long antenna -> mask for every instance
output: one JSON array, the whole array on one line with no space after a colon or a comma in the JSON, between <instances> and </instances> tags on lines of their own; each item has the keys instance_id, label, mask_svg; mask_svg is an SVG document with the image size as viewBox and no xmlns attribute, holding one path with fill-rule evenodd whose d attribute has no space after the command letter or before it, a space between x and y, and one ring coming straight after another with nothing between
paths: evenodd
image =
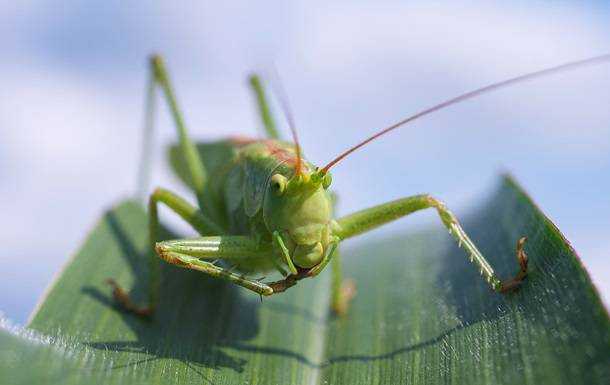
<instances>
[{"instance_id":1,"label":"long antenna","mask_svg":"<svg viewBox=\"0 0 610 385\"><path fill-rule=\"evenodd\" d=\"M301 149L297 134L296 127L289 101L286 93L282 85L282 81L276 68L273 66L273 74L276 81L275 82L271 82L275 92L279 100L281 108L285 116L289 126L296 149L296 154L297 158L295 166L295 176L302 175L302 164Z\"/></svg>"},{"instance_id":2,"label":"long antenna","mask_svg":"<svg viewBox=\"0 0 610 385\"><path fill-rule=\"evenodd\" d=\"M519 76L486 86L450 99L434 106L421 111L384 129L342 153L321 169L321 173L326 173L332 167L353 152L383 135L412 121L436 111L461 102L504 87L545 76L581 67L587 65L599 64L610 60L610 54L606 54L586 59L567 63L561 65L545 69Z\"/></svg>"}]
</instances>

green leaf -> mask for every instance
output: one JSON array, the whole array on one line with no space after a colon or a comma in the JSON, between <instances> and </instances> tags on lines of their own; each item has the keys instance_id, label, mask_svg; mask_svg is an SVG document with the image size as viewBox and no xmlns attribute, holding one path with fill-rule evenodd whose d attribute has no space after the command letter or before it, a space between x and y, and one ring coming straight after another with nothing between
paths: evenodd
<instances>
[{"instance_id":1,"label":"green leaf","mask_svg":"<svg viewBox=\"0 0 610 385\"><path fill-rule=\"evenodd\" d=\"M610 319L588 277L567 241L510 179L504 179L496 193L465 218L464 225L500 274L507 277L515 271L514 243L522 234L530 237L526 249L530 257L531 274L519 292L505 296L491 292L441 225L411 234L399 234L356 247L347 244L343 251L346 275L355 279L359 291L346 318L333 318L328 311L329 280L327 274L303 282L286 293L261 301L243 289L165 264L161 308L153 322L147 322L119 311L109 298L110 290L103 283L107 277L114 277L142 301L146 296L146 215L138 204L126 201L108 212L93 230L84 245L66 267L34 315L30 328L54 338L48 349L60 350L68 365L59 368L69 372L62 383L157 384L181 383L247 384L343 384L456 383L460 384L515 383L531 384L550 383L608 383L610 379ZM19 369L38 379L46 366L39 360L51 360L43 354L32 354L29 362L9 368L0 365L2 378Z\"/></svg>"},{"instance_id":2,"label":"green leaf","mask_svg":"<svg viewBox=\"0 0 610 385\"><path fill-rule=\"evenodd\" d=\"M76 345L58 345L53 340L29 331L24 331L8 325L4 325L7 321L0 319L0 378L3 384L34 384L38 383L51 384L62 384L65 378L79 369L76 362L66 356L74 351Z\"/></svg>"}]
</instances>

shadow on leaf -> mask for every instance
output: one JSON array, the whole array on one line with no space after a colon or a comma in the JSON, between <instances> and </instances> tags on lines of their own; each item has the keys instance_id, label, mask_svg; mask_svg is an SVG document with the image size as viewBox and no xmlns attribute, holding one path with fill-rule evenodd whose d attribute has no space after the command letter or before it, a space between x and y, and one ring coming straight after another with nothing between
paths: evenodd
<instances>
[{"instance_id":1,"label":"shadow on leaf","mask_svg":"<svg viewBox=\"0 0 610 385\"><path fill-rule=\"evenodd\" d=\"M123 322L136 334L136 340L122 341L102 341L88 342L87 345L99 349L123 352L137 353L149 355L144 361L167 358L176 359L195 370L192 365L199 365L210 368L229 368L241 373L247 361L227 355L219 347L232 345L239 341L243 341L253 338L258 333L258 301L248 300L239 295L238 288L219 280L214 280L199 273L182 269L166 264L162 264L161 273L162 279L160 301L156 312L151 320L146 320L129 313L118 307L110 296L91 286L84 287L82 291L107 306L112 307L121 314ZM145 300L148 286L147 261L150 255L139 250L117 217L113 212L109 212L104 219L109 226L135 279L130 294L136 302L141 303ZM144 362L138 354L136 361L115 365L115 369ZM171 238L171 233L164 232L163 239Z\"/></svg>"}]
</instances>

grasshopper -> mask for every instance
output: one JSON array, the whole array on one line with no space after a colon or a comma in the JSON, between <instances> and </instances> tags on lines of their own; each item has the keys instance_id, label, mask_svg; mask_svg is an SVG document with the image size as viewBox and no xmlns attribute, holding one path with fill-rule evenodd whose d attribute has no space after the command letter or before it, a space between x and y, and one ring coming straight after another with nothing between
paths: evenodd
<instances>
[{"instance_id":1,"label":"grasshopper","mask_svg":"<svg viewBox=\"0 0 610 385\"><path fill-rule=\"evenodd\" d=\"M222 157L213 161L200 152L188 134L163 60L154 54L150 59L150 75L147 97L147 131L146 142L150 142L154 110L155 92L159 87L163 92L178 132L179 145L172 155L186 166L188 183L195 193L198 207L165 188L157 188L149 197L149 239L152 252L149 264L149 296L147 305L136 305L114 280L109 279L115 300L127 310L141 316L152 316L159 300L160 260L237 284L262 296L269 296L286 291L303 279L318 276L330 262L332 266L331 307L337 314L345 314L356 289L350 281L342 281L341 265L338 243L420 210L434 208L444 225L494 291L505 293L517 288L526 278L528 271L528 257L524 249L526 236L516 240L517 273L513 278L501 280L486 259L463 229L455 216L442 202L430 195L415 195L368 208L337 219L333 219L333 196L329 189L333 180L329 170L348 155L383 135L419 118L449 106L494 90L562 71L610 61L609 54L545 69L502 81L450 99L400 121L350 148L321 168L306 160L301 151L292 117L285 98L280 98L292 135L292 142L281 141L269 107L265 90L258 76L252 74L250 81L267 138L261 139L232 138L203 146L211 151L222 149ZM158 204L163 204L177 214L200 234L199 238L158 241ZM281 272L283 279L271 282L250 278L254 274L274 270Z\"/></svg>"}]
</instances>

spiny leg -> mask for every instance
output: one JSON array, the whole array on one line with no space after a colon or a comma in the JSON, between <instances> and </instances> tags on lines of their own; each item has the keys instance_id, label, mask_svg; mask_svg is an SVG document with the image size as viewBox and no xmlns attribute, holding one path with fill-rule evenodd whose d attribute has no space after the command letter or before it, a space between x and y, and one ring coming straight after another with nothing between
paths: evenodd
<instances>
[{"instance_id":1,"label":"spiny leg","mask_svg":"<svg viewBox=\"0 0 610 385\"><path fill-rule=\"evenodd\" d=\"M252 74L249 78L250 85L255 96L257 103L259 114L262 121L268 138L275 139L280 139L280 136L276 128L275 122L270 111L269 103L268 103L265 91L261 81L258 75Z\"/></svg>"},{"instance_id":2,"label":"spiny leg","mask_svg":"<svg viewBox=\"0 0 610 385\"><path fill-rule=\"evenodd\" d=\"M501 288L498 290L501 292L507 292L517 288L525 278L527 275L528 257L524 250L524 246L526 241L527 241L527 237L522 237L517 241L516 250L516 257L519 263L520 268L516 276L511 279L501 282Z\"/></svg>"},{"instance_id":3,"label":"spiny leg","mask_svg":"<svg viewBox=\"0 0 610 385\"><path fill-rule=\"evenodd\" d=\"M219 234L223 233L223 229L206 216L197 208L191 205L182 198L168 190L160 188L157 188L150 197L149 202L149 238L150 250L154 252L158 234L159 223L158 212L158 203L163 203L193 227L197 231L201 234ZM127 293L112 278L107 281L113 288L113 295L116 301L120 304L127 310L138 315L144 316L148 316L152 314L157 305L159 296L160 276L159 272L160 268L159 264L160 260L152 253L149 260L149 294L148 305L144 306L138 306L132 301Z\"/></svg>"},{"instance_id":4,"label":"spiny leg","mask_svg":"<svg viewBox=\"0 0 610 385\"><path fill-rule=\"evenodd\" d=\"M248 236L211 236L192 239L163 241L156 244L155 250L161 258L169 263L185 268L196 270L226 280L255 292L260 295L268 296L274 293L273 289L268 285L257 280L252 280L223 268L205 260L227 259L234 260L248 258L269 258L272 251L270 246L262 246Z\"/></svg>"},{"instance_id":5,"label":"spiny leg","mask_svg":"<svg viewBox=\"0 0 610 385\"><path fill-rule=\"evenodd\" d=\"M448 229L451 235L457 240L459 245L464 247L469 254L471 262L475 263L479 268L481 273L486 279L493 289L499 292L505 292L515 288L523 281L527 274L527 268L528 258L523 249L526 238L521 238L517 243L516 253L519 265L519 271L515 277L506 281L500 280L488 262L463 230L456 218L446 207L442 202L428 195L418 195L390 202L357 212L337 220L340 227L337 235L342 239L348 238L366 232L384 224L420 210L428 208L435 208L444 224Z\"/></svg>"}]
</instances>

